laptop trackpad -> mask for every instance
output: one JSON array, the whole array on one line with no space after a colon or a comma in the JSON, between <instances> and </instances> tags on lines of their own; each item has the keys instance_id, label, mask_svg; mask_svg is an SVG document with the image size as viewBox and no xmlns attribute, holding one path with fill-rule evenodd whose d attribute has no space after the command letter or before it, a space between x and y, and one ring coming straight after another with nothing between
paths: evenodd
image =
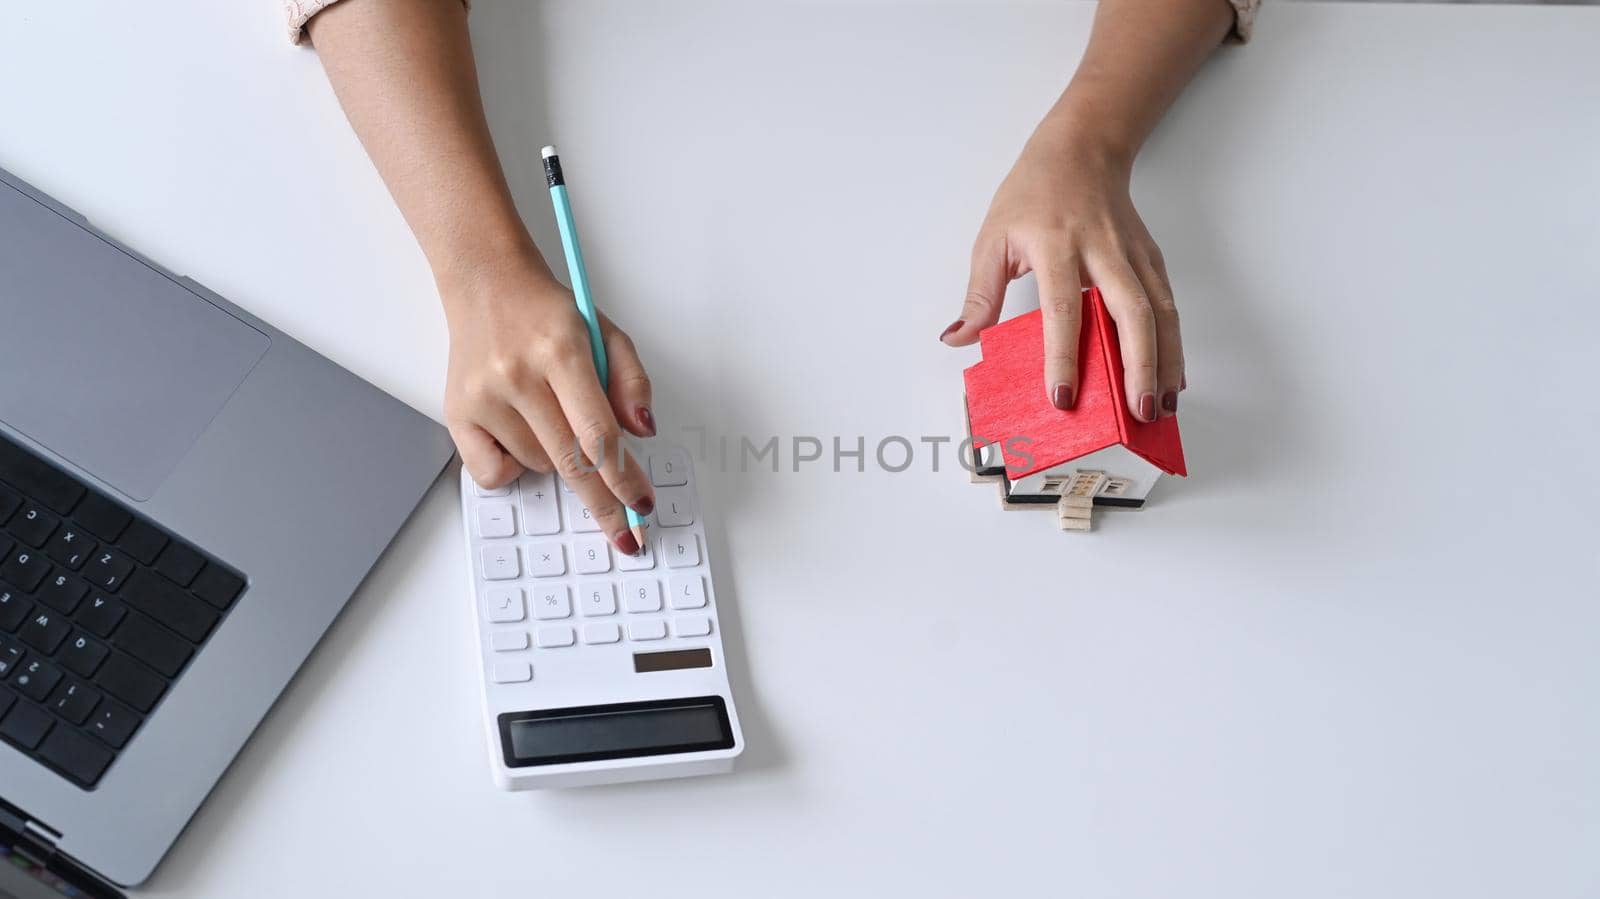
<instances>
[{"instance_id":1,"label":"laptop trackpad","mask_svg":"<svg viewBox=\"0 0 1600 899\"><path fill-rule=\"evenodd\" d=\"M140 502L150 498L271 344L267 336L6 184L0 187L0 420Z\"/></svg>"}]
</instances>

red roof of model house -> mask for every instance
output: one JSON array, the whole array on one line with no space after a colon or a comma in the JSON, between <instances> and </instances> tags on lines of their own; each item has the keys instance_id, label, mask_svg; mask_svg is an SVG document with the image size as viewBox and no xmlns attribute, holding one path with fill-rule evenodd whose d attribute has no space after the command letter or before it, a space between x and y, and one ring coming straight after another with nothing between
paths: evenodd
<instances>
[{"instance_id":1,"label":"red roof of model house","mask_svg":"<svg viewBox=\"0 0 1600 899\"><path fill-rule=\"evenodd\" d=\"M1043 337L1041 312L1034 311L986 329L979 335L983 360L964 371L971 434L976 440L1000 442L1009 478L1028 476L1119 443L1169 474L1187 475L1176 416L1161 418L1150 424L1134 419L1124 399L1124 371L1114 323L1097 289L1085 290L1079 353L1081 379L1074 408L1060 411L1050 401L1043 382ZM1014 437L1028 438L1028 442L1017 446Z\"/></svg>"}]
</instances>

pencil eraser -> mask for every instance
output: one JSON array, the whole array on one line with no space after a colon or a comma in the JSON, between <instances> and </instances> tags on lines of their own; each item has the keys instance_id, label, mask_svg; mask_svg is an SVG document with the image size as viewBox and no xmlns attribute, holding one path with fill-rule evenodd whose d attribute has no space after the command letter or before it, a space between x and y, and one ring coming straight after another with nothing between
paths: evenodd
<instances>
[{"instance_id":1,"label":"pencil eraser","mask_svg":"<svg viewBox=\"0 0 1600 899\"><path fill-rule=\"evenodd\" d=\"M541 149L541 157L547 159L557 155L556 147L552 145L548 145Z\"/></svg>"}]
</instances>

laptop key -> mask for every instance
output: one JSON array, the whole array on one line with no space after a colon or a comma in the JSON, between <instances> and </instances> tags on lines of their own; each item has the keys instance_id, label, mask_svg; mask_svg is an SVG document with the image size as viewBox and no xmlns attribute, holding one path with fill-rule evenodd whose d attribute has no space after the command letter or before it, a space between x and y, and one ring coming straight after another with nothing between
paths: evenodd
<instances>
[{"instance_id":1,"label":"laptop key","mask_svg":"<svg viewBox=\"0 0 1600 899\"><path fill-rule=\"evenodd\" d=\"M27 651L20 645L0 637L0 678L6 677L22 661Z\"/></svg>"},{"instance_id":2,"label":"laptop key","mask_svg":"<svg viewBox=\"0 0 1600 899\"><path fill-rule=\"evenodd\" d=\"M89 591L88 585L82 581L63 572L58 569L50 575L36 593L36 598L45 604L65 614L70 614L77 608Z\"/></svg>"},{"instance_id":3,"label":"laptop key","mask_svg":"<svg viewBox=\"0 0 1600 899\"><path fill-rule=\"evenodd\" d=\"M113 652L94 679L95 683L111 695L121 700L141 712L149 713L166 689L166 682L125 654Z\"/></svg>"},{"instance_id":4,"label":"laptop key","mask_svg":"<svg viewBox=\"0 0 1600 899\"><path fill-rule=\"evenodd\" d=\"M153 565L168 542L168 537L153 526L142 520L136 518L117 542L118 548L123 551L143 565Z\"/></svg>"},{"instance_id":5,"label":"laptop key","mask_svg":"<svg viewBox=\"0 0 1600 899\"><path fill-rule=\"evenodd\" d=\"M141 570L131 578L123 595L128 605L145 613L194 643L202 642L220 617L216 611L153 573Z\"/></svg>"},{"instance_id":6,"label":"laptop key","mask_svg":"<svg viewBox=\"0 0 1600 899\"><path fill-rule=\"evenodd\" d=\"M69 476L38 459L9 440L0 440L0 481L4 481L24 494L35 498L59 514L68 514L87 490L83 486Z\"/></svg>"},{"instance_id":7,"label":"laptop key","mask_svg":"<svg viewBox=\"0 0 1600 899\"><path fill-rule=\"evenodd\" d=\"M139 615L128 617L117 631L113 641L114 646L170 678L176 676L193 653L192 646L164 628Z\"/></svg>"},{"instance_id":8,"label":"laptop key","mask_svg":"<svg viewBox=\"0 0 1600 899\"><path fill-rule=\"evenodd\" d=\"M43 702L63 676L59 670L37 658L32 658L23 663L13 674L12 683L22 694L38 702Z\"/></svg>"},{"instance_id":9,"label":"laptop key","mask_svg":"<svg viewBox=\"0 0 1600 899\"><path fill-rule=\"evenodd\" d=\"M96 493L91 492L83 500L73 514L78 523L86 530L107 541L115 541L133 521L133 516L119 505Z\"/></svg>"},{"instance_id":10,"label":"laptop key","mask_svg":"<svg viewBox=\"0 0 1600 899\"><path fill-rule=\"evenodd\" d=\"M97 547L96 541L85 532L77 528L69 526L58 531L46 546L46 554L60 564L74 571L80 570Z\"/></svg>"},{"instance_id":11,"label":"laptop key","mask_svg":"<svg viewBox=\"0 0 1600 899\"><path fill-rule=\"evenodd\" d=\"M141 722L139 716L116 702L107 700L102 702L92 715L87 726L89 733L116 749L122 748Z\"/></svg>"},{"instance_id":12,"label":"laptop key","mask_svg":"<svg viewBox=\"0 0 1600 899\"><path fill-rule=\"evenodd\" d=\"M126 613L126 608L120 601L97 594L81 609L76 617L77 623L100 637L109 637Z\"/></svg>"},{"instance_id":13,"label":"laptop key","mask_svg":"<svg viewBox=\"0 0 1600 899\"><path fill-rule=\"evenodd\" d=\"M15 513L7 525L8 530L16 537L31 546L41 548L60 524L60 519L46 511L41 505L26 504Z\"/></svg>"},{"instance_id":14,"label":"laptop key","mask_svg":"<svg viewBox=\"0 0 1600 899\"><path fill-rule=\"evenodd\" d=\"M0 582L0 631L15 632L22 623L33 606L21 593Z\"/></svg>"},{"instance_id":15,"label":"laptop key","mask_svg":"<svg viewBox=\"0 0 1600 899\"><path fill-rule=\"evenodd\" d=\"M109 654L109 650L103 645L91 639L81 632L72 635L57 657L66 668L83 677L91 677Z\"/></svg>"},{"instance_id":16,"label":"laptop key","mask_svg":"<svg viewBox=\"0 0 1600 899\"><path fill-rule=\"evenodd\" d=\"M91 557L83 572L90 582L99 588L111 591L118 590L134 568L133 563L123 555L107 550L99 550Z\"/></svg>"},{"instance_id":17,"label":"laptop key","mask_svg":"<svg viewBox=\"0 0 1600 899\"><path fill-rule=\"evenodd\" d=\"M81 725L86 721L101 698L101 694L84 684L74 681L63 681L50 696L49 705L62 717L74 724Z\"/></svg>"},{"instance_id":18,"label":"laptop key","mask_svg":"<svg viewBox=\"0 0 1600 899\"><path fill-rule=\"evenodd\" d=\"M27 592L36 589L48 573L50 565L40 552L24 546L17 546L8 553L0 564L0 580L5 580Z\"/></svg>"},{"instance_id":19,"label":"laptop key","mask_svg":"<svg viewBox=\"0 0 1600 899\"><path fill-rule=\"evenodd\" d=\"M0 434L0 738L84 788L92 789L190 662L197 651L246 588L247 578L187 541L172 534Z\"/></svg>"},{"instance_id":20,"label":"laptop key","mask_svg":"<svg viewBox=\"0 0 1600 899\"><path fill-rule=\"evenodd\" d=\"M226 610L244 587L243 579L215 564L208 564L191 585L191 590L197 595L218 610Z\"/></svg>"},{"instance_id":21,"label":"laptop key","mask_svg":"<svg viewBox=\"0 0 1600 899\"><path fill-rule=\"evenodd\" d=\"M156 570L180 586L186 587L190 585L205 564L204 558L197 552L181 543L174 541L167 546L155 563Z\"/></svg>"},{"instance_id":22,"label":"laptop key","mask_svg":"<svg viewBox=\"0 0 1600 899\"><path fill-rule=\"evenodd\" d=\"M24 702L16 704L0 723L0 735L26 749L31 750L38 746L54 723L50 715L36 706Z\"/></svg>"},{"instance_id":23,"label":"laptop key","mask_svg":"<svg viewBox=\"0 0 1600 899\"><path fill-rule=\"evenodd\" d=\"M0 486L0 521L6 521L22 504L22 499L9 490Z\"/></svg>"},{"instance_id":24,"label":"laptop key","mask_svg":"<svg viewBox=\"0 0 1600 899\"><path fill-rule=\"evenodd\" d=\"M42 608L36 610L24 623L19 632L19 637L23 642L48 655L54 652L71 629L66 617L56 612Z\"/></svg>"},{"instance_id":25,"label":"laptop key","mask_svg":"<svg viewBox=\"0 0 1600 899\"><path fill-rule=\"evenodd\" d=\"M67 728L56 728L43 742L39 749L39 754L45 761L85 786L90 786L97 782L115 756L112 752L77 732Z\"/></svg>"}]
</instances>

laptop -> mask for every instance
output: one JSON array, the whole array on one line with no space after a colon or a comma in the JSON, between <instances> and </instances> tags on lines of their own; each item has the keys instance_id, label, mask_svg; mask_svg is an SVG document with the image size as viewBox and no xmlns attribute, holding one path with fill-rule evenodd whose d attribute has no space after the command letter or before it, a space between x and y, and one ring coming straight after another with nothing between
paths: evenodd
<instances>
[{"instance_id":1,"label":"laptop","mask_svg":"<svg viewBox=\"0 0 1600 899\"><path fill-rule=\"evenodd\" d=\"M28 899L66 895L108 896L146 879L452 456L445 429L188 278L170 273L92 227L84 218L0 169L0 896Z\"/></svg>"}]
</instances>

